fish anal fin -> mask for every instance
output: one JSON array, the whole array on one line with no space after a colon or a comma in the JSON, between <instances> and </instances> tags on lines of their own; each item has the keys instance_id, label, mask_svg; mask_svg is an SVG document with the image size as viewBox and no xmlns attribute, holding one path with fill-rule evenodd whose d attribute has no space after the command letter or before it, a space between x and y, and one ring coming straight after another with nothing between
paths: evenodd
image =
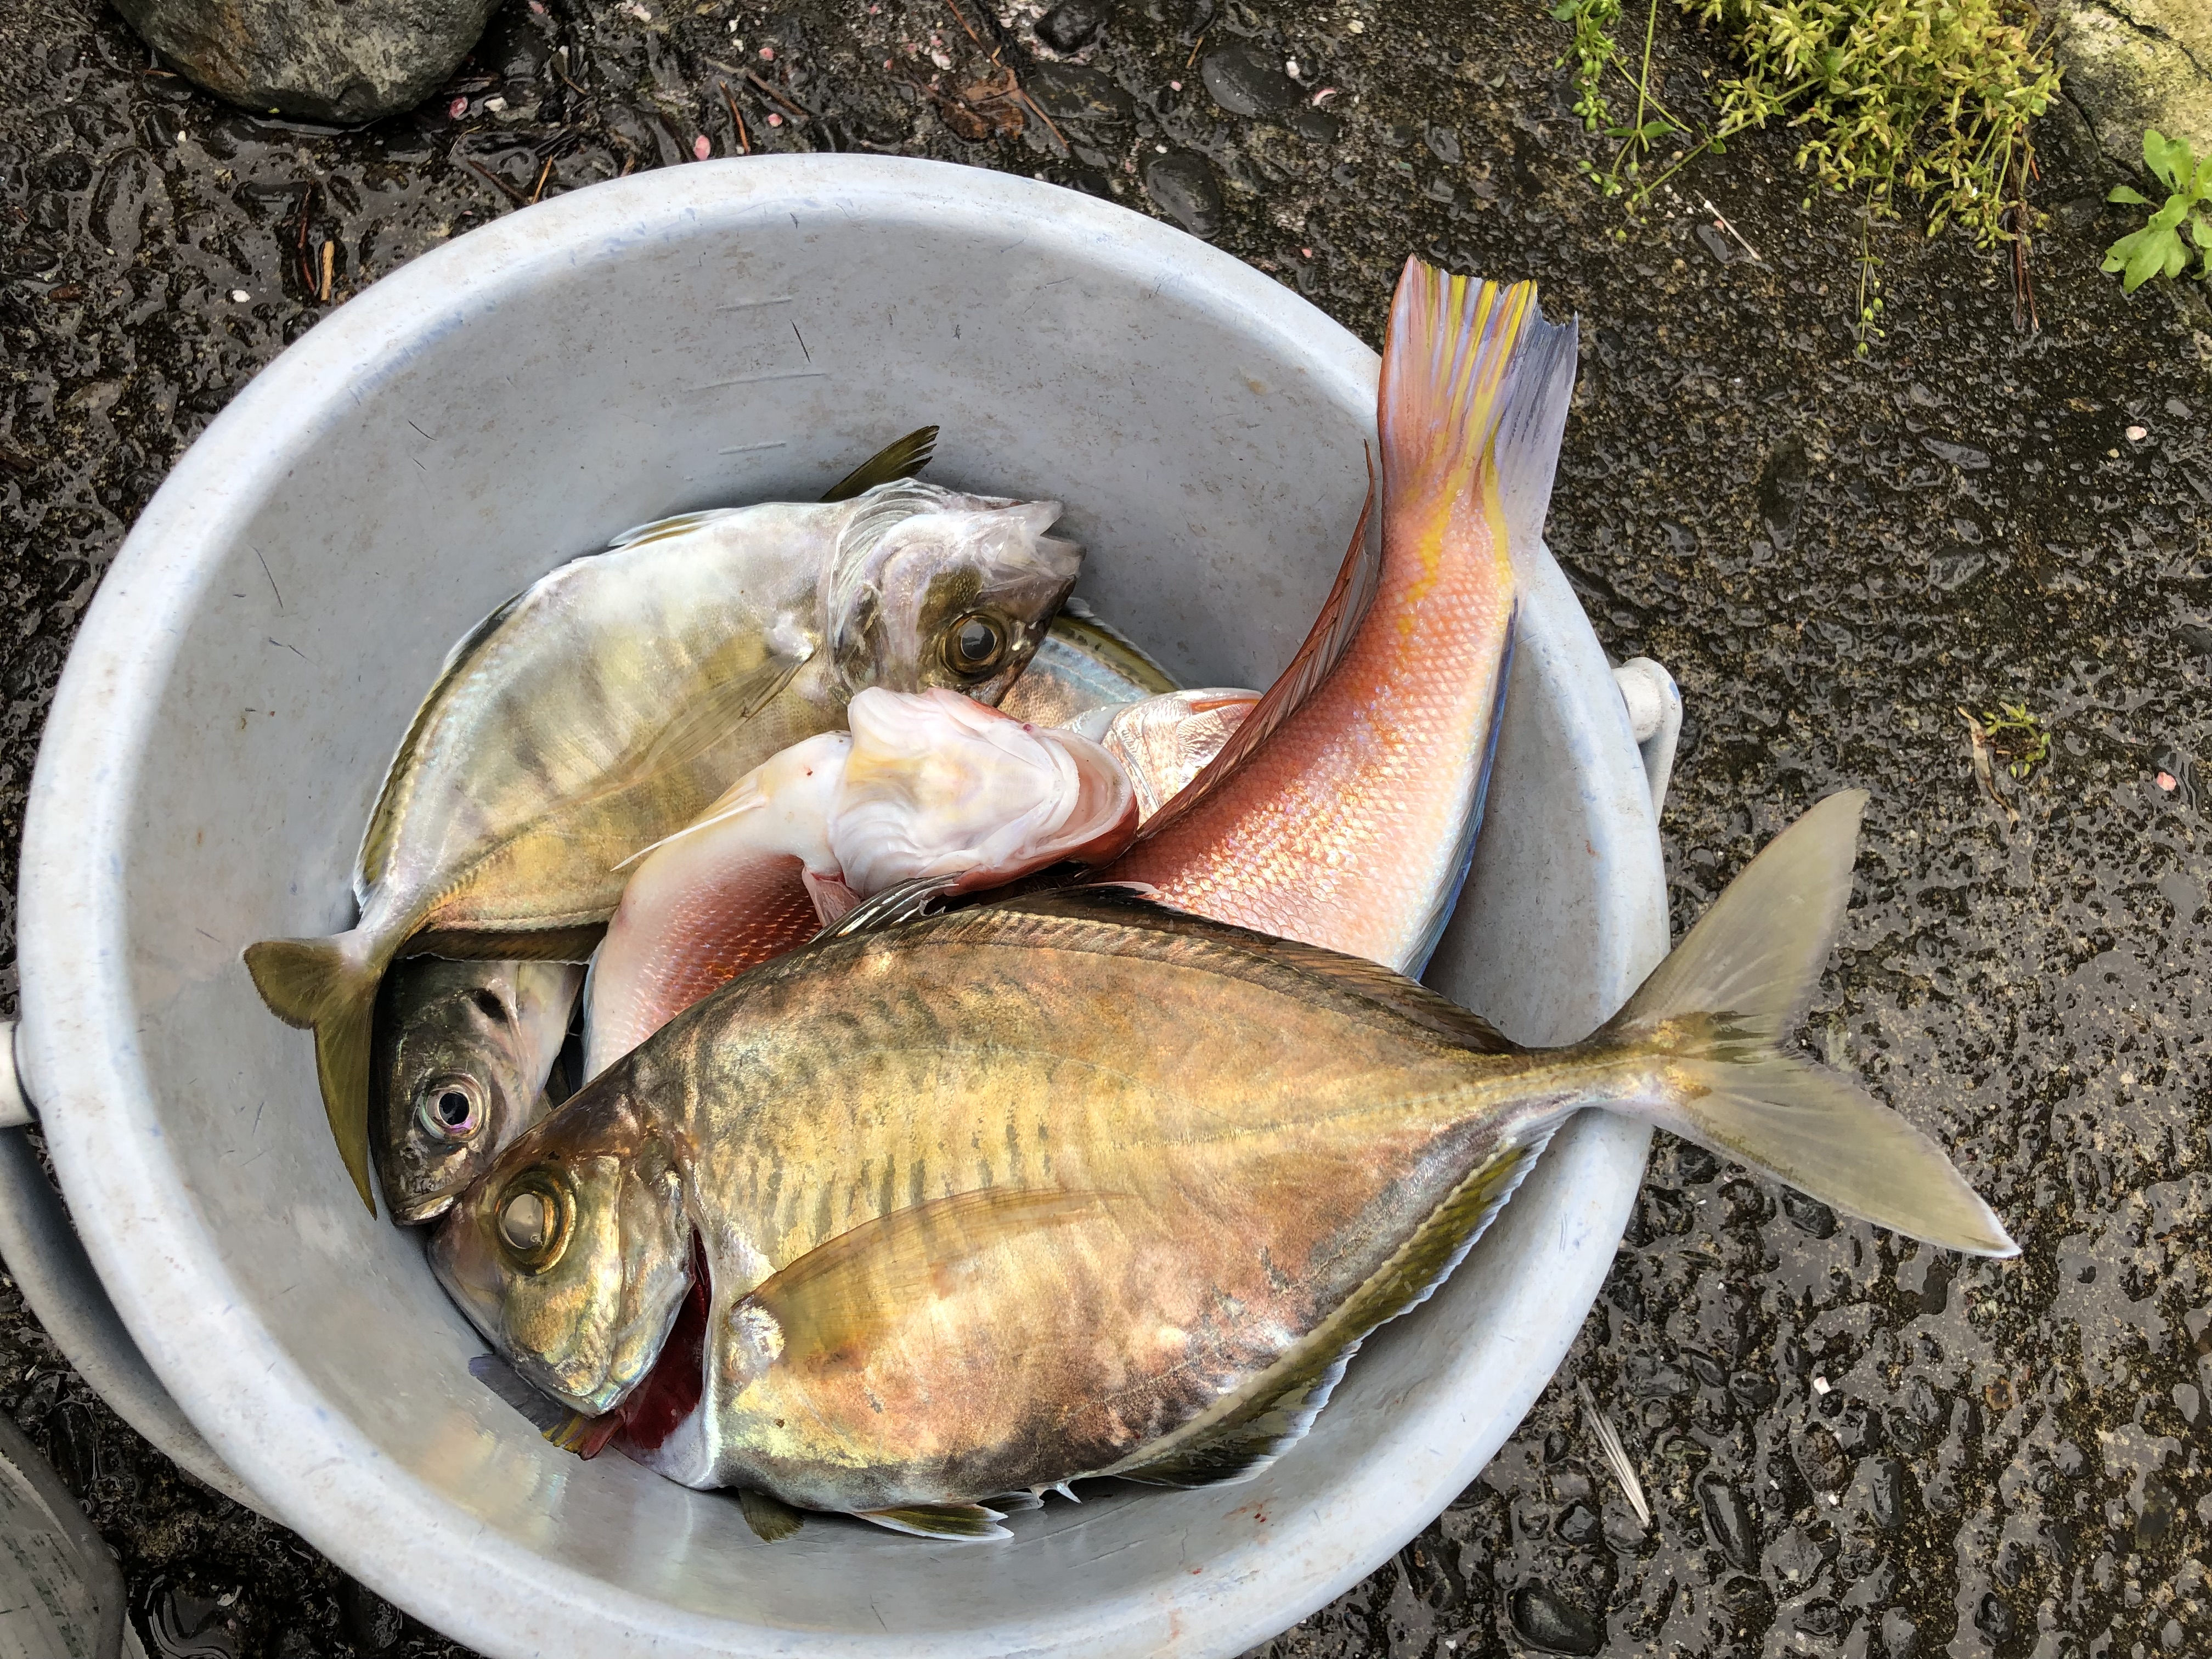
<instances>
[{"instance_id":1,"label":"fish anal fin","mask_svg":"<svg viewBox=\"0 0 2212 1659\"><path fill-rule=\"evenodd\" d=\"M975 1542L1008 1540L1012 1534L1000 1524L1004 1517L1000 1512L977 1504L942 1503L906 1505L875 1510L852 1512L859 1518L890 1530L920 1537L951 1541Z\"/></svg>"},{"instance_id":2,"label":"fish anal fin","mask_svg":"<svg viewBox=\"0 0 2212 1659\"><path fill-rule=\"evenodd\" d=\"M930 463L939 429L935 424L922 427L898 439L868 458L826 490L820 499L826 504L850 500L881 484L915 477Z\"/></svg>"},{"instance_id":3,"label":"fish anal fin","mask_svg":"<svg viewBox=\"0 0 2212 1659\"><path fill-rule=\"evenodd\" d=\"M1190 811L1308 701L1342 659L1375 598L1383 565L1380 541L1369 536L1376 494L1372 453L1368 458L1369 483L1366 497L1339 573L1306 639L1291 660L1208 764L1139 829L1138 841L1148 840Z\"/></svg>"},{"instance_id":4,"label":"fish anal fin","mask_svg":"<svg viewBox=\"0 0 2212 1659\"><path fill-rule=\"evenodd\" d=\"M1466 1177L1400 1249L1333 1313L1251 1387L1127 1462L1096 1472L1158 1485L1191 1486L1239 1481L1257 1473L1307 1432L1364 1340L1376 1328L1425 1301L1456 1267L1525 1176L1549 1139L1549 1132L1525 1145L1500 1150Z\"/></svg>"},{"instance_id":5,"label":"fish anal fin","mask_svg":"<svg viewBox=\"0 0 2212 1659\"><path fill-rule=\"evenodd\" d=\"M520 592L502 603L466 635L448 653L433 685L422 698L386 773L384 784L368 823L356 862L356 899L362 899L381 879L404 811L413 777L413 761L434 710L441 706L442 693L526 597Z\"/></svg>"},{"instance_id":6,"label":"fish anal fin","mask_svg":"<svg viewBox=\"0 0 2212 1659\"><path fill-rule=\"evenodd\" d=\"M1135 884L1101 884L1054 890L992 904L991 908L1038 915L1111 922L1157 933L1183 935L1237 949L1308 975L1373 1002L1471 1053L1504 1054L1522 1052L1486 1020L1390 968L1364 958L1221 922L1163 905Z\"/></svg>"},{"instance_id":7,"label":"fish anal fin","mask_svg":"<svg viewBox=\"0 0 2212 1659\"><path fill-rule=\"evenodd\" d=\"M771 1495L750 1488L740 1488L738 1496L740 1510L749 1527L763 1543L775 1543L797 1534L804 1524L801 1512Z\"/></svg>"}]
</instances>

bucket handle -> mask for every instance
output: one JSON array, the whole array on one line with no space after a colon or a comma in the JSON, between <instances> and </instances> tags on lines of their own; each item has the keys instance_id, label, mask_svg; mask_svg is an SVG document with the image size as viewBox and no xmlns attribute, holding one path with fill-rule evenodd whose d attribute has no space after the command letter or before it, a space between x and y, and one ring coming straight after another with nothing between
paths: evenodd
<instances>
[{"instance_id":1,"label":"bucket handle","mask_svg":"<svg viewBox=\"0 0 2212 1659\"><path fill-rule=\"evenodd\" d=\"M1627 710L1632 733L1640 752L1650 793L1655 821L1662 811L1675 757L1683 718L1683 703L1678 686L1666 669L1652 659L1638 657L1620 665L1613 672Z\"/></svg>"},{"instance_id":2,"label":"bucket handle","mask_svg":"<svg viewBox=\"0 0 2212 1659\"><path fill-rule=\"evenodd\" d=\"M201 1483L264 1515L267 1510L222 1462L167 1391L122 1323L27 1136L36 1116L16 1066L16 1023L0 1020L0 1255L39 1322L78 1373L125 1422Z\"/></svg>"}]
</instances>

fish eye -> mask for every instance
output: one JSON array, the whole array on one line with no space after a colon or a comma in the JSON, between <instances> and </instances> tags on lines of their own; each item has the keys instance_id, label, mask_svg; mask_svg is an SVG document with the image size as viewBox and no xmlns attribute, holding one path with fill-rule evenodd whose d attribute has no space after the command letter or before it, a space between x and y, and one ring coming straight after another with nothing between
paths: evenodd
<instances>
[{"instance_id":1,"label":"fish eye","mask_svg":"<svg viewBox=\"0 0 2212 1659\"><path fill-rule=\"evenodd\" d=\"M473 992L472 999L477 1009L489 1019L503 1022L507 1018L507 1011L505 1004L493 990L484 988Z\"/></svg>"},{"instance_id":2,"label":"fish eye","mask_svg":"<svg viewBox=\"0 0 2212 1659\"><path fill-rule=\"evenodd\" d=\"M981 612L969 612L957 619L945 634L943 652L945 665L957 675L967 679L981 676L998 667L1005 658L1008 644L1006 629L995 619Z\"/></svg>"},{"instance_id":3,"label":"fish eye","mask_svg":"<svg viewBox=\"0 0 2212 1659\"><path fill-rule=\"evenodd\" d=\"M520 1272L535 1274L550 1268L562 1256L573 1224L574 1200L566 1184L554 1173L543 1168L526 1172L511 1182L500 1197L495 1222L496 1235L511 1264Z\"/></svg>"},{"instance_id":4,"label":"fish eye","mask_svg":"<svg viewBox=\"0 0 2212 1659\"><path fill-rule=\"evenodd\" d=\"M481 1080L465 1073L452 1073L431 1079L418 1089L416 1115L421 1124L434 1138L441 1140L465 1140L473 1137L482 1127L485 1118L486 1094Z\"/></svg>"}]
</instances>

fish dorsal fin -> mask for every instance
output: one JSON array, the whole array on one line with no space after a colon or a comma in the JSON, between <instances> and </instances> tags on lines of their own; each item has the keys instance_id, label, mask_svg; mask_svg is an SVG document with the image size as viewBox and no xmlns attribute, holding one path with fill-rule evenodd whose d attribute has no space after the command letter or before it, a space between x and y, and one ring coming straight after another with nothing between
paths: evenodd
<instances>
[{"instance_id":1,"label":"fish dorsal fin","mask_svg":"<svg viewBox=\"0 0 2212 1659\"><path fill-rule=\"evenodd\" d=\"M1334 583L1298 653L1212 761L1139 830L1138 841L1147 840L1191 811L1302 707L1339 665L1373 601L1383 568L1380 544L1370 546L1368 533L1376 496L1372 453L1368 457L1369 486L1362 511Z\"/></svg>"},{"instance_id":2,"label":"fish dorsal fin","mask_svg":"<svg viewBox=\"0 0 2212 1659\"><path fill-rule=\"evenodd\" d=\"M532 962L582 963L588 961L605 934L606 923L601 921L533 929L485 930L427 930L410 937L394 959L430 957L455 960L517 960Z\"/></svg>"},{"instance_id":3,"label":"fish dorsal fin","mask_svg":"<svg viewBox=\"0 0 2212 1659\"><path fill-rule=\"evenodd\" d=\"M807 1355L863 1351L901 1315L945 1297L967 1263L983 1253L1052 1227L1097 1221L1107 1216L1118 1196L1094 1192L1000 1188L952 1194L896 1211L848 1230L798 1257L757 1285L738 1303L763 1310L781 1328L784 1363L800 1363Z\"/></svg>"},{"instance_id":4,"label":"fish dorsal fin","mask_svg":"<svg viewBox=\"0 0 2212 1659\"><path fill-rule=\"evenodd\" d=\"M628 529L610 540L607 550L617 550L681 536L744 510L731 507L700 510L671 516Z\"/></svg>"},{"instance_id":5,"label":"fish dorsal fin","mask_svg":"<svg viewBox=\"0 0 2212 1659\"><path fill-rule=\"evenodd\" d=\"M356 900L366 905L368 893L382 878L412 781L412 761L442 693L526 598L527 590L509 598L484 618L448 652L435 681L422 700L385 775L385 783L366 831L356 864Z\"/></svg>"},{"instance_id":6,"label":"fish dorsal fin","mask_svg":"<svg viewBox=\"0 0 2212 1659\"><path fill-rule=\"evenodd\" d=\"M820 499L826 504L847 501L883 483L914 477L930 463L939 429L934 423L915 430L876 453L826 490Z\"/></svg>"},{"instance_id":7,"label":"fish dorsal fin","mask_svg":"<svg viewBox=\"0 0 2212 1659\"><path fill-rule=\"evenodd\" d=\"M825 926L811 942L817 944L896 927L928 915L936 902L959 882L959 873L918 877L887 889L860 902L836 921Z\"/></svg>"},{"instance_id":8,"label":"fish dorsal fin","mask_svg":"<svg viewBox=\"0 0 2212 1659\"><path fill-rule=\"evenodd\" d=\"M1391 969L1364 958L1221 922L1165 906L1133 884L1103 884L1037 894L987 907L1006 912L1109 923L1203 940L1285 966L1374 1003L1467 1051L1480 1054L1513 1054L1522 1050L1480 1016Z\"/></svg>"},{"instance_id":9,"label":"fish dorsal fin","mask_svg":"<svg viewBox=\"0 0 2212 1659\"><path fill-rule=\"evenodd\" d=\"M750 1488L741 1488L738 1494L741 1513L756 1536L766 1543L775 1543L799 1532L804 1522L800 1512L772 1495Z\"/></svg>"},{"instance_id":10,"label":"fish dorsal fin","mask_svg":"<svg viewBox=\"0 0 2212 1659\"><path fill-rule=\"evenodd\" d=\"M1004 1518L1001 1512L977 1504L944 1503L908 1505L878 1510L854 1512L857 1517L896 1532L935 1540L969 1542L1011 1539L1012 1534L1000 1523Z\"/></svg>"},{"instance_id":11,"label":"fish dorsal fin","mask_svg":"<svg viewBox=\"0 0 2212 1659\"><path fill-rule=\"evenodd\" d=\"M1549 1139L1548 1132L1528 1145L1502 1150L1468 1176L1392 1256L1334 1312L1255 1382L1130 1462L1097 1472L1160 1486L1194 1486L1236 1481L1255 1474L1307 1432L1364 1340L1375 1328L1426 1300L1457 1266L1530 1169Z\"/></svg>"}]
</instances>

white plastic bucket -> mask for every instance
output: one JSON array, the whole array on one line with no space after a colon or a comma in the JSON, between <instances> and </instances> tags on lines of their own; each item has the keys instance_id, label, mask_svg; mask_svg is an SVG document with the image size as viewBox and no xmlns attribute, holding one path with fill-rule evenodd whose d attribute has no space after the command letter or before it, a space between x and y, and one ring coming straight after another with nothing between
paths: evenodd
<instances>
[{"instance_id":1,"label":"white plastic bucket","mask_svg":"<svg viewBox=\"0 0 2212 1659\"><path fill-rule=\"evenodd\" d=\"M1013 1518L1011 1544L939 1546L830 1520L763 1547L726 1496L686 1492L610 1455L586 1464L549 1445L466 1370L480 1344L430 1278L417 1237L363 1213L324 1128L307 1039L266 1013L239 962L244 944L345 926L349 867L386 762L448 645L507 594L617 530L684 507L815 493L861 455L924 421L944 427L933 477L1066 502L1066 529L1091 550L1080 591L1190 682L1265 684L1297 645L1327 587L1363 496L1377 361L1358 340L1278 283L1206 245L1118 208L1020 178L915 161L821 155L691 165L588 189L515 214L413 263L340 309L260 375L193 447L145 512L91 607L57 696L34 781L22 868L21 1061L77 1228L123 1324L177 1406L260 1503L375 1590L491 1656L1231 1655L1287 1626L1370 1571L1475 1476L1556 1367L1609 1264L1644 1164L1644 1132L1593 1114L1571 1128L1441 1295L1370 1342L1309 1439L1253 1482L1184 1493L1110 1486ZM1566 583L1549 565L1525 603L1508 713L1474 878L1431 978L1525 1041L1577 1038L1608 1012L1664 951L1667 912L1651 798L1621 696Z\"/></svg>"}]
</instances>

